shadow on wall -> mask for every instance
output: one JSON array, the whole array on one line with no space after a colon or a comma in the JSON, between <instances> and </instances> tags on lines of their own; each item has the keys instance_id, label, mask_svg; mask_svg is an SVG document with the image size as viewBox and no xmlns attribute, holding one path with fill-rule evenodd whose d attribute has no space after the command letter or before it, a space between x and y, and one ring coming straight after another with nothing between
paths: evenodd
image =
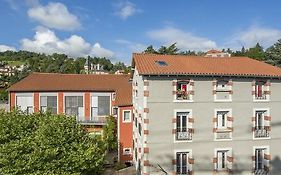
<instances>
[{"instance_id":1,"label":"shadow on wall","mask_svg":"<svg viewBox=\"0 0 281 175\"><path fill-rule=\"evenodd\" d=\"M237 175L247 175L252 174L252 162L250 157L245 156L244 158L236 159L234 159L233 168L233 172L230 174ZM212 174L214 165L209 161L213 158L207 157L195 158L202 160L206 160L206 162L196 162L196 160L195 159L195 164L193 165L193 169L195 173L201 172L203 175ZM150 162L151 166L150 167L150 174L154 174L165 175L165 174L170 172L171 170L174 171L174 167L171 162L160 163L161 161L157 162ZM256 174L259 175L281 175L281 160L279 156L275 156L270 162L270 172L267 174ZM168 155L164 155L162 156L158 156L157 159L160 160L172 160L173 158L172 156ZM243 163L243 162L247 161L249 163ZM170 166L170 169L166 168ZM210 163L205 163L208 162Z\"/></svg>"}]
</instances>

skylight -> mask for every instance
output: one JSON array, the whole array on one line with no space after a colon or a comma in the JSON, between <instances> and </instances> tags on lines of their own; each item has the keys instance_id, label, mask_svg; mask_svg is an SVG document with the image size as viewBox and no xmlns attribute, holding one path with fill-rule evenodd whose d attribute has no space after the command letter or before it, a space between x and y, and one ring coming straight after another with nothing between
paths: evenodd
<instances>
[{"instance_id":1,"label":"skylight","mask_svg":"<svg viewBox=\"0 0 281 175\"><path fill-rule=\"evenodd\" d=\"M168 65L165 61L161 61L157 60L158 61L154 61L160 66L168 66Z\"/></svg>"}]
</instances>

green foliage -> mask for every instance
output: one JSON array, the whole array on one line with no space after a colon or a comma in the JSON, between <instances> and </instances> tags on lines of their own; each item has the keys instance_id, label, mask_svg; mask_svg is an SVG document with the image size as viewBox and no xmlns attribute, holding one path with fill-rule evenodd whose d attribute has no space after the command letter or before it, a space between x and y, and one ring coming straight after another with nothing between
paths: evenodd
<instances>
[{"instance_id":1,"label":"green foliage","mask_svg":"<svg viewBox=\"0 0 281 175\"><path fill-rule=\"evenodd\" d=\"M109 116L108 118L107 116L107 123L103 128L103 138L106 144L107 144L106 146L108 151L112 151L117 150L118 146L117 136L116 131L117 126L116 124L116 120L113 116Z\"/></svg>"},{"instance_id":2,"label":"green foliage","mask_svg":"<svg viewBox=\"0 0 281 175\"><path fill-rule=\"evenodd\" d=\"M267 49L265 54L267 59L266 58L266 62L281 67L281 39L279 39L276 43Z\"/></svg>"},{"instance_id":3,"label":"green foliage","mask_svg":"<svg viewBox=\"0 0 281 175\"><path fill-rule=\"evenodd\" d=\"M114 168L114 169L118 171L119 170L123 169L127 167L123 162L117 162Z\"/></svg>"},{"instance_id":4,"label":"green foliage","mask_svg":"<svg viewBox=\"0 0 281 175\"><path fill-rule=\"evenodd\" d=\"M49 174L86 175L101 174L103 168L105 148L103 143L99 140L90 137L84 130L81 125L77 124L74 118L61 115L43 114L43 113L27 115L16 111L9 113L0 110L0 173L13 175L20 174Z\"/></svg>"},{"instance_id":5,"label":"green foliage","mask_svg":"<svg viewBox=\"0 0 281 175\"><path fill-rule=\"evenodd\" d=\"M5 90L0 90L0 101L3 101L4 102L8 100L8 92Z\"/></svg>"}]
</instances>

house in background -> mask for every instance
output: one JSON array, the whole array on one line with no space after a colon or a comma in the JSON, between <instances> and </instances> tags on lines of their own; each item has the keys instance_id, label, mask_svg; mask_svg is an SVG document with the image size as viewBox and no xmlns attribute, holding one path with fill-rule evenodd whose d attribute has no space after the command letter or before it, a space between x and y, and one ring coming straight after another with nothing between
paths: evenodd
<instances>
[{"instance_id":1,"label":"house in background","mask_svg":"<svg viewBox=\"0 0 281 175\"><path fill-rule=\"evenodd\" d=\"M205 56L206 57L231 57L231 54L217 50L212 49L208 51L207 52Z\"/></svg>"},{"instance_id":2,"label":"house in background","mask_svg":"<svg viewBox=\"0 0 281 175\"><path fill-rule=\"evenodd\" d=\"M281 138L281 119L280 115L281 99L281 69L246 57L233 57L227 58L172 55L142 54L133 54L132 68L133 102L134 122L133 120L134 160L138 174L148 175L157 174L199 175L222 174L247 174L264 175L271 174L276 175L281 173L281 154L280 150Z\"/></svg>"},{"instance_id":3,"label":"house in background","mask_svg":"<svg viewBox=\"0 0 281 175\"><path fill-rule=\"evenodd\" d=\"M87 129L90 134L102 134L102 128L106 123L106 117L112 115L116 117L117 121L117 130L119 145L119 149L118 154L119 160L124 162L132 160L132 103L131 96L132 88L129 75L120 75L68 74L42 73L33 73L27 77L12 86L8 89L9 93L9 99L10 109L17 108L28 113L30 113L48 110L55 114L64 114L72 116L76 116L78 122L80 122Z\"/></svg>"}]
</instances>

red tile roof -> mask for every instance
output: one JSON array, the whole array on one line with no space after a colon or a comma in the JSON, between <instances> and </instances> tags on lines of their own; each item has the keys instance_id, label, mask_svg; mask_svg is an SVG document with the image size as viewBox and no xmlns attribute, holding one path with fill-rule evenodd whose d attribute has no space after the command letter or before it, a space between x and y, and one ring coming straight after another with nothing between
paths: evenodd
<instances>
[{"instance_id":1,"label":"red tile roof","mask_svg":"<svg viewBox=\"0 0 281 175\"><path fill-rule=\"evenodd\" d=\"M8 91L13 92L46 92L69 91L77 91L81 92L86 91L116 92L116 105L121 106L132 105L132 86L129 80L131 75L117 75L107 74L103 75L89 74L90 75L82 74L68 74L46 73L33 73L22 80L16 83L9 88Z\"/></svg>"},{"instance_id":2,"label":"red tile roof","mask_svg":"<svg viewBox=\"0 0 281 175\"><path fill-rule=\"evenodd\" d=\"M145 54L143 53L140 54L136 53L133 56L133 60L132 67L134 67L138 70L139 74L146 75L198 75L221 76L243 76L247 77L251 76L258 77L281 77L281 69L277 67L246 57L229 57L225 58L219 57L220 58L208 57L196 56L174 55ZM168 65L164 66L157 64L157 61L163 61Z\"/></svg>"},{"instance_id":3,"label":"red tile roof","mask_svg":"<svg viewBox=\"0 0 281 175\"><path fill-rule=\"evenodd\" d=\"M212 49L208 51L207 50L207 54L221 53L223 53L223 52L218 50Z\"/></svg>"}]
</instances>

